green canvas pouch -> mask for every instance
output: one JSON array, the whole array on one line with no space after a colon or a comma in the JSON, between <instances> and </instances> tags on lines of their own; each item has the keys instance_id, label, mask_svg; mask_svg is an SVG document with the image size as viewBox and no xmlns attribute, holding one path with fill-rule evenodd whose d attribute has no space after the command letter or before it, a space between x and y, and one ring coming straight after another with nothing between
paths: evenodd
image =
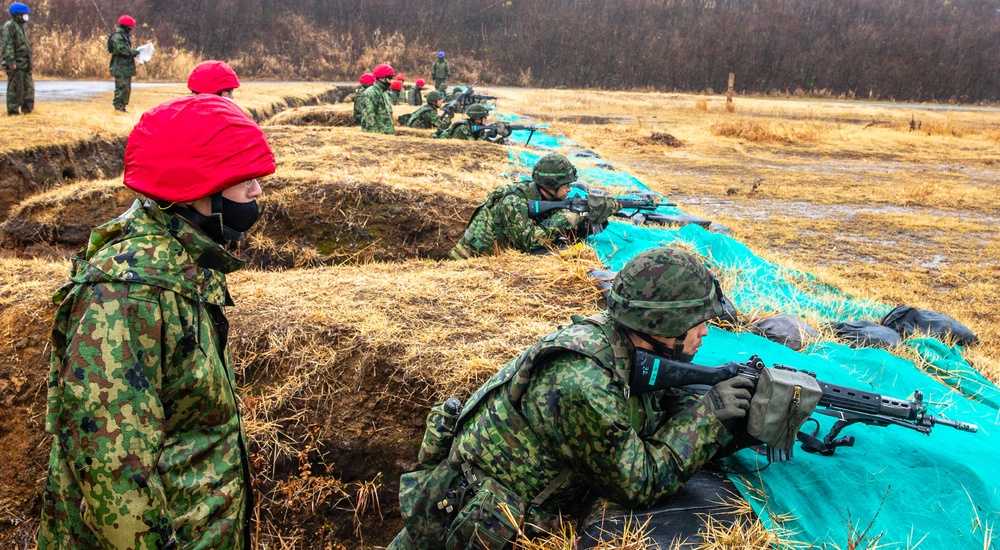
<instances>
[{"instance_id":1,"label":"green canvas pouch","mask_svg":"<svg viewBox=\"0 0 1000 550\"><path fill-rule=\"evenodd\" d=\"M816 379L807 373L777 368L767 368L762 371L749 410L747 429L748 433L768 446L768 456L773 461L779 461L791 458L791 452L799 429L816 408L822 396L822 391Z\"/></svg>"},{"instance_id":2,"label":"green canvas pouch","mask_svg":"<svg viewBox=\"0 0 1000 550\"><path fill-rule=\"evenodd\" d=\"M512 548L524 519L527 504L519 496L491 478L487 477L477 484L469 487L462 507L450 528L445 547L449 550L499 550Z\"/></svg>"}]
</instances>

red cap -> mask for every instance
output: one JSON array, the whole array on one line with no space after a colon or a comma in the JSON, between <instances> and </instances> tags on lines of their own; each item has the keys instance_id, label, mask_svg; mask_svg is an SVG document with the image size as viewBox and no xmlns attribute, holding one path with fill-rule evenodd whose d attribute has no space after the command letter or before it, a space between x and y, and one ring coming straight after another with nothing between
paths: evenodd
<instances>
[{"instance_id":1,"label":"red cap","mask_svg":"<svg viewBox=\"0 0 1000 550\"><path fill-rule=\"evenodd\" d=\"M375 67L373 71L373 75L376 79L380 79L389 76L395 76L395 71L391 66L387 64L380 64Z\"/></svg>"},{"instance_id":2,"label":"red cap","mask_svg":"<svg viewBox=\"0 0 1000 550\"><path fill-rule=\"evenodd\" d=\"M207 60L197 65L190 74L187 83L189 89L195 93L217 94L225 90L238 88L240 84L235 72L229 64L221 61L213 60Z\"/></svg>"},{"instance_id":3,"label":"red cap","mask_svg":"<svg viewBox=\"0 0 1000 550\"><path fill-rule=\"evenodd\" d=\"M373 73L366 73L362 75L359 80L359 83L364 86L372 86L375 82L375 78Z\"/></svg>"},{"instance_id":4,"label":"red cap","mask_svg":"<svg viewBox=\"0 0 1000 550\"><path fill-rule=\"evenodd\" d=\"M274 173L275 163L273 154L260 127L230 100L211 94L196 94L168 101L146 111L130 134L126 145L124 183L127 187L151 198L167 202L189 202L214 194L239 183Z\"/></svg>"},{"instance_id":5,"label":"red cap","mask_svg":"<svg viewBox=\"0 0 1000 550\"><path fill-rule=\"evenodd\" d=\"M135 20L131 16L127 15L122 15L118 18L117 22L121 25L129 27L135 27Z\"/></svg>"},{"instance_id":6,"label":"red cap","mask_svg":"<svg viewBox=\"0 0 1000 550\"><path fill-rule=\"evenodd\" d=\"M403 82L399 80L394 80L390 85L390 89L393 90L397 91L401 91L403 87Z\"/></svg>"},{"instance_id":7,"label":"red cap","mask_svg":"<svg viewBox=\"0 0 1000 550\"><path fill-rule=\"evenodd\" d=\"M415 82L415 86L419 88L420 88L424 87L426 83L424 79L420 78L418 78Z\"/></svg>"}]
</instances>

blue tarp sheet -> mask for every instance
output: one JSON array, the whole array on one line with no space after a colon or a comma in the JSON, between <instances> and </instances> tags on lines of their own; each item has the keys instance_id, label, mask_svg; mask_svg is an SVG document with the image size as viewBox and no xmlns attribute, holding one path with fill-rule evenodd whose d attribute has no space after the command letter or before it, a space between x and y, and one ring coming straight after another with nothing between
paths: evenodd
<instances>
[{"instance_id":1,"label":"blue tarp sheet","mask_svg":"<svg viewBox=\"0 0 1000 550\"><path fill-rule=\"evenodd\" d=\"M733 333L712 327L695 362L715 365L759 355L769 365L777 363L816 372L821 380L905 399L915 390L922 390L930 414L980 425L979 433L971 434L938 425L929 436L897 426L878 428L859 424L847 428L841 435L856 436L855 447L842 447L830 458L795 450L793 461L766 466L766 458L746 449L730 459L731 476L766 525L783 527L798 533L792 538L823 548L844 548L872 523L867 533L872 539L881 533L880 548L983 549L991 543L985 532L1000 521L1000 440L1000 391L962 359L960 346L950 347L932 338L909 339L898 355L872 348L855 349L829 342L812 343L800 353L747 332ZM611 222L605 231L587 239L608 269L617 270L640 251L659 246L681 246L701 255L722 281L728 296L742 312L791 314L816 322L881 320L894 306L854 298L811 275L782 267L759 257L740 242L693 225L672 229ZM573 157L568 149L580 146L564 138L536 134L529 144L569 155L585 183L621 190L649 190L639 180L595 157ZM512 148L510 156L514 168L528 173L541 154ZM834 419L814 414L826 433ZM677 208L665 208L663 212L680 213ZM515 132L515 141L527 139Z\"/></svg>"}]
</instances>

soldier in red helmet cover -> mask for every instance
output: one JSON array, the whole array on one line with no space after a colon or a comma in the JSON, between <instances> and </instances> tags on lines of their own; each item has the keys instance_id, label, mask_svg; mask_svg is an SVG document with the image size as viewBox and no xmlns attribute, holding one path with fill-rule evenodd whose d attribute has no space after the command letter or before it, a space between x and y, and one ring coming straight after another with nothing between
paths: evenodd
<instances>
[{"instance_id":1,"label":"soldier in red helmet cover","mask_svg":"<svg viewBox=\"0 0 1000 550\"><path fill-rule=\"evenodd\" d=\"M121 15L118 20L118 28L109 36L107 45L111 58L109 70L115 81L115 88L113 100L113 105L116 111L126 112L131 92L131 78L136 75L135 57L139 55L139 50L132 47L131 31L135 26L135 21L130 15Z\"/></svg>"},{"instance_id":2,"label":"soldier in red helmet cover","mask_svg":"<svg viewBox=\"0 0 1000 550\"><path fill-rule=\"evenodd\" d=\"M215 94L229 99L233 99L233 91L241 85L236 74L228 63L216 60L208 60L200 63L192 70L187 82L189 90L196 94Z\"/></svg>"},{"instance_id":3,"label":"soldier in red helmet cover","mask_svg":"<svg viewBox=\"0 0 1000 550\"><path fill-rule=\"evenodd\" d=\"M260 128L235 103L215 95L197 94L172 100L146 111L129 136L125 156L124 185L149 198L92 231L87 248L74 257L69 281L56 292L45 429L53 436L37 548L249 549L249 522L253 508L246 438L238 406L224 307L233 305L225 276L244 264L223 245L251 227L257 218L256 198L263 193L257 179L275 172L274 156Z\"/></svg>"}]
</instances>

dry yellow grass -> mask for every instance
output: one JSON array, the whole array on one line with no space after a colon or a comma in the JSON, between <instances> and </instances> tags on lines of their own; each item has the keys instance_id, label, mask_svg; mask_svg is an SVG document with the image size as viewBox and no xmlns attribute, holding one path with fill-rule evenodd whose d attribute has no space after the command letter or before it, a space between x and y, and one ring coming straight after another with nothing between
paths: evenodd
<instances>
[{"instance_id":1,"label":"dry yellow grass","mask_svg":"<svg viewBox=\"0 0 1000 550\"><path fill-rule=\"evenodd\" d=\"M79 101L37 102L35 111L30 115L14 117L0 117L0 153L43 146L68 144L84 140L102 139L107 140L127 136L144 111L167 100L190 94L185 85L165 85L151 87L133 88L128 114L115 112L111 105L112 92L106 92ZM249 112L273 112L287 107L297 101L306 101L332 88L328 85L303 83L295 86L264 83L246 83L235 92L235 102Z\"/></svg>"}]
</instances>

